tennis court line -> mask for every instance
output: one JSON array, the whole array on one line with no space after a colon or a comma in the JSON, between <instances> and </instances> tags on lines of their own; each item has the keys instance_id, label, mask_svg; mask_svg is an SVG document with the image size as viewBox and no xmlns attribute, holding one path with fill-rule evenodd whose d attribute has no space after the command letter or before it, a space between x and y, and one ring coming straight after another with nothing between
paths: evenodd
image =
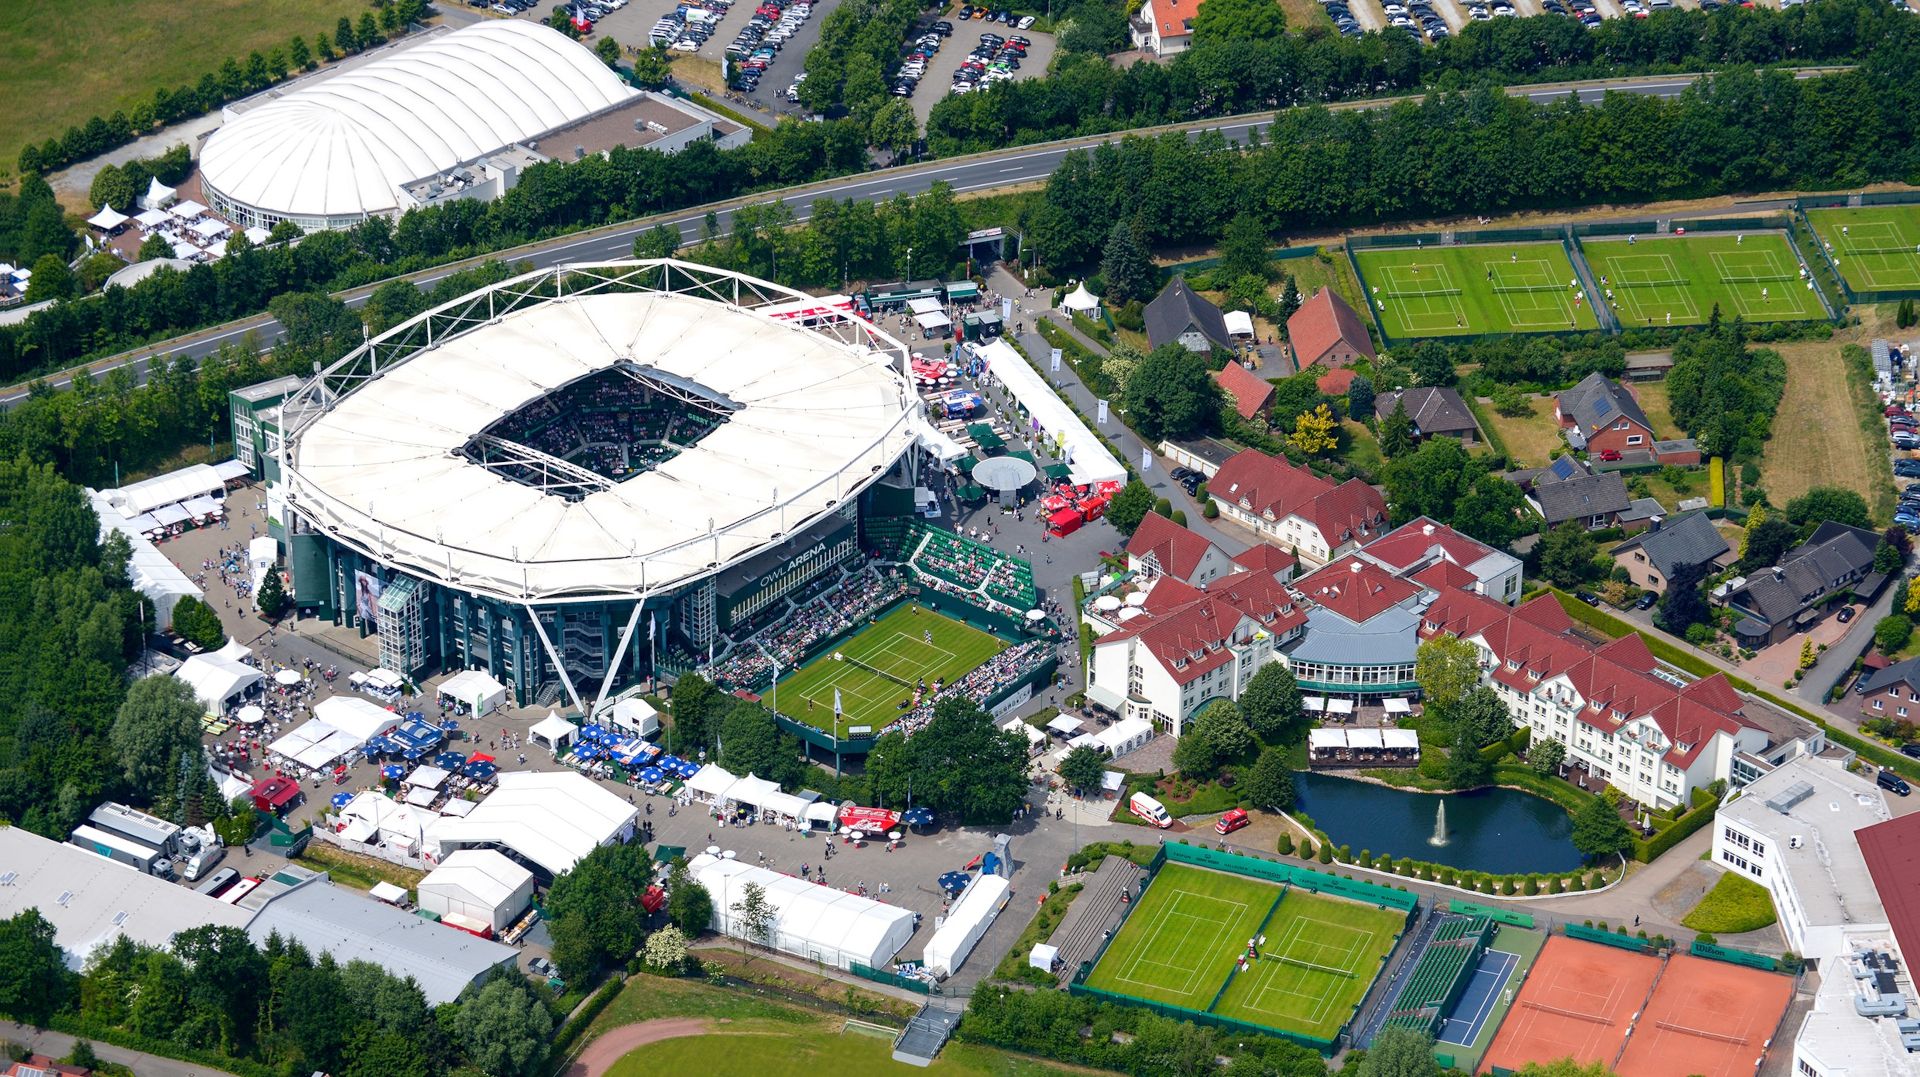
<instances>
[{"instance_id":1,"label":"tennis court line","mask_svg":"<svg viewBox=\"0 0 1920 1077\"><path fill-rule=\"evenodd\" d=\"M1446 1018L1436 1040L1470 1048L1497 1002L1502 988L1519 959L1518 955L1503 951L1487 950L1485 955L1497 955L1504 960L1498 962L1495 970L1483 968L1476 969L1474 975L1476 979L1491 972L1494 983L1483 995L1470 1020L1465 1022L1466 1030L1463 1040L1449 1040L1445 1038L1448 1028L1463 1019L1457 1015Z\"/></svg>"}]
</instances>

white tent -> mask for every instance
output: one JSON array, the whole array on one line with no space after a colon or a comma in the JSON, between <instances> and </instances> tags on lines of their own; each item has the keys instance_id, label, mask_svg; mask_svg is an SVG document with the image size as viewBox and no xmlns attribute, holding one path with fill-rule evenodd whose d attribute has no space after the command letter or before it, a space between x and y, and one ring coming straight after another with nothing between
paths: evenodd
<instances>
[{"instance_id":1,"label":"white tent","mask_svg":"<svg viewBox=\"0 0 1920 1077\"><path fill-rule=\"evenodd\" d=\"M218 714L244 697L248 690L262 683L264 678L259 669L213 654L200 654L189 657L174 674L192 687L196 696L210 713Z\"/></svg>"},{"instance_id":2,"label":"white tent","mask_svg":"<svg viewBox=\"0 0 1920 1077\"><path fill-rule=\"evenodd\" d=\"M560 716L554 711L550 711L548 715L529 729L529 737L536 743L546 747L556 756L570 749L578 730L575 725Z\"/></svg>"},{"instance_id":3,"label":"white tent","mask_svg":"<svg viewBox=\"0 0 1920 1077\"><path fill-rule=\"evenodd\" d=\"M704 802L716 804L721 803L728 791L738 780L734 775L715 764L706 764L686 782L686 786L696 798Z\"/></svg>"},{"instance_id":4,"label":"white tent","mask_svg":"<svg viewBox=\"0 0 1920 1077\"><path fill-rule=\"evenodd\" d=\"M908 307L910 313L917 315L943 312L943 305L940 299L930 297L923 297L909 300Z\"/></svg>"},{"instance_id":5,"label":"white tent","mask_svg":"<svg viewBox=\"0 0 1920 1077\"><path fill-rule=\"evenodd\" d=\"M767 795L760 806L762 810L783 818L798 820L803 819L809 806L807 801L797 796L782 792L774 792Z\"/></svg>"},{"instance_id":6,"label":"white tent","mask_svg":"<svg viewBox=\"0 0 1920 1077\"><path fill-rule=\"evenodd\" d=\"M1254 335L1254 329L1250 313L1243 311L1230 311L1224 313L1223 320L1229 336L1241 336L1250 337Z\"/></svg>"},{"instance_id":7,"label":"white tent","mask_svg":"<svg viewBox=\"0 0 1920 1077\"><path fill-rule=\"evenodd\" d=\"M251 244L257 247L266 244L271 238L271 233L266 229L255 226L244 229L244 234Z\"/></svg>"},{"instance_id":8,"label":"white tent","mask_svg":"<svg viewBox=\"0 0 1920 1077\"><path fill-rule=\"evenodd\" d=\"M195 223L190 229L197 235L209 240L225 236L229 231L229 227L223 222L215 218L205 218Z\"/></svg>"},{"instance_id":9,"label":"white tent","mask_svg":"<svg viewBox=\"0 0 1920 1077\"><path fill-rule=\"evenodd\" d=\"M355 738L361 745L399 723L400 716L365 699L337 695L322 700L313 706L313 713L316 719Z\"/></svg>"},{"instance_id":10,"label":"white tent","mask_svg":"<svg viewBox=\"0 0 1920 1077\"><path fill-rule=\"evenodd\" d=\"M1053 972L1058 959L1058 951L1056 947L1045 943L1038 943L1033 946L1029 956L1029 966L1047 972Z\"/></svg>"},{"instance_id":11,"label":"white tent","mask_svg":"<svg viewBox=\"0 0 1920 1077\"><path fill-rule=\"evenodd\" d=\"M1029 744L1029 748L1046 743L1047 735L1045 731L1018 718L1014 718L999 726L1004 731L1010 731L1019 733L1025 737Z\"/></svg>"},{"instance_id":12,"label":"white tent","mask_svg":"<svg viewBox=\"0 0 1920 1077\"><path fill-rule=\"evenodd\" d=\"M428 833L428 852L443 860L459 849L478 846L500 848L550 879L569 870L596 847L631 840L639 809L589 778L574 772L503 771L498 775L496 789L463 817L442 816Z\"/></svg>"},{"instance_id":13,"label":"white tent","mask_svg":"<svg viewBox=\"0 0 1920 1077\"><path fill-rule=\"evenodd\" d=\"M109 204L103 204L99 212L86 221L89 225L102 231L110 232L126 224L131 218L117 211Z\"/></svg>"},{"instance_id":14,"label":"white tent","mask_svg":"<svg viewBox=\"0 0 1920 1077\"><path fill-rule=\"evenodd\" d=\"M150 231L163 225L172 220L171 215L162 209L147 209L133 217L135 221L143 230Z\"/></svg>"},{"instance_id":15,"label":"white tent","mask_svg":"<svg viewBox=\"0 0 1920 1077\"><path fill-rule=\"evenodd\" d=\"M217 651L212 653L219 657L236 661L244 661L252 656L251 649L237 640L229 638L226 644Z\"/></svg>"},{"instance_id":16,"label":"white tent","mask_svg":"<svg viewBox=\"0 0 1920 1077\"><path fill-rule=\"evenodd\" d=\"M726 801L747 806L757 810L763 809L769 796L781 793L778 784L769 780L759 778L750 773L729 787L725 794Z\"/></svg>"},{"instance_id":17,"label":"white tent","mask_svg":"<svg viewBox=\"0 0 1920 1077\"><path fill-rule=\"evenodd\" d=\"M176 505L203 496L221 496L224 492L224 482L210 465L197 464L113 490L103 491L106 497L129 516L149 513L163 507Z\"/></svg>"},{"instance_id":18,"label":"white tent","mask_svg":"<svg viewBox=\"0 0 1920 1077\"><path fill-rule=\"evenodd\" d=\"M1144 718L1132 717L1113 724L1097 732L1095 736L1098 746L1105 750L1110 756L1117 757L1144 747L1153 738L1153 725Z\"/></svg>"},{"instance_id":19,"label":"white tent","mask_svg":"<svg viewBox=\"0 0 1920 1077\"><path fill-rule=\"evenodd\" d=\"M1011 889L1010 880L997 875L983 874L970 884L951 908L927 945L923 961L930 972L943 979L949 976L961 965L1004 907Z\"/></svg>"},{"instance_id":20,"label":"white tent","mask_svg":"<svg viewBox=\"0 0 1920 1077\"><path fill-rule=\"evenodd\" d=\"M182 220L193 220L208 212L208 207L196 201L189 199L178 203L171 208L172 215Z\"/></svg>"},{"instance_id":21,"label":"white tent","mask_svg":"<svg viewBox=\"0 0 1920 1077\"><path fill-rule=\"evenodd\" d=\"M425 829L431 817L407 805L398 802L376 792L362 791L335 813L339 825L336 832L343 840L373 845L385 845L410 854L417 853L423 844Z\"/></svg>"},{"instance_id":22,"label":"white tent","mask_svg":"<svg viewBox=\"0 0 1920 1077\"><path fill-rule=\"evenodd\" d=\"M439 767L430 765L422 765L415 768L405 779L405 784L430 791L439 789L449 776L449 772Z\"/></svg>"},{"instance_id":23,"label":"white tent","mask_svg":"<svg viewBox=\"0 0 1920 1077\"><path fill-rule=\"evenodd\" d=\"M950 327L952 323L949 317L945 313L938 311L933 311L914 315L916 321L921 329L931 331Z\"/></svg>"},{"instance_id":24,"label":"white tent","mask_svg":"<svg viewBox=\"0 0 1920 1077\"><path fill-rule=\"evenodd\" d=\"M997 339L975 350L975 354L987 361L989 371L1015 398L1031 422L1037 423L1046 440L1059 446L1059 454L1069 463L1071 481L1077 484L1126 480L1126 470L1087 425L1060 397L1034 367L1005 341Z\"/></svg>"},{"instance_id":25,"label":"white tent","mask_svg":"<svg viewBox=\"0 0 1920 1077\"><path fill-rule=\"evenodd\" d=\"M419 908L443 915L458 914L491 924L496 933L508 928L532 900L535 882L533 874L495 850L471 849L454 852L438 867L419 882L417 889Z\"/></svg>"},{"instance_id":26,"label":"white tent","mask_svg":"<svg viewBox=\"0 0 1920 1077\"><path fill-rule=\"evenodd\" d=\"M237 459L225 461L212 465L217 476L225 482L234 482L248 478L251 473L250 469L246 463Z\"/></svg>"},{"instance_id":27,"label":"white tent","mask_svg":"<svg viewBox=\"0 0 1920 1077\"><path fill-rule=\"evenodd\" d=\"M1417 752L1419 748L1418 735L1416 731L1408 729L1382 729L1381 732L1384 749L1411 751Z\"/></svg>"},{"instance_id":28,"label":"white tent","mask_svg":"<svg viewBox=\"0 0 1920 1077\"><path fill-rule=\"evenodd\" d=\"M1381 730L1374 728L1356 728L1347 731L1347 746L1354 749L1378 750L1383 747Z\"/></svg>"},{"instance_id":29,"label":"white tent","mask_svg":"<svg viewBox=\"0 0 1920 1077\"><path fill-rule=\"evenodd\" d=\"M157 177L150 177L150 184L145 194L139 198L139 205L150 211L161 211L176 198L176 190L163 184Z\"/></svg>"},{"instance_id":30,"label":"white tent","mask_svg":"<svg viewBox=\"0 0 1920 1077\"><path fill-rule=\"evenodd\" d=\"M1062 299L1061 308L1071 313L1091 314L1099 309L1100 299L1088 290L1084 280L1078 284L1073 292Z\"/></svg>"},{"instance_id":31,"label":"white tent","mask_svg":"<svg viewBox=\"0 0 1920 1077\"><path fill-rule=\"evenodd\" d=\"M838 809L834 804L823 801L808 804L804 811L804 819L809 827L818 824L831 828L835 826L837 821Z\"/></svg>"},{"instance_id":32,"label":"white tent","mask_svg":"<svg viewBox=\"0 0 1920 1077\"><path fill-rule=\"evenodd\" d=\"M269 756L282 758L308 770L318 771L333 765L357 750L365 742L315 717L270 743L267 748Z\"/></svg>"},{"instance_id":33,"label":"white tent","mask_svg":"<svg viewBox=\"0 0 1920 1077\"><path fill-rule=\"evenodd\" d=\"M747 937L733 910L748 884L760 885L775 913L767 945L774 949L845 970L857 963L883 969L914 934L914 914L908 910L740 862L702 853L688 864L694 878L712 896L714 930L736 937Z\"/></svg>"},{"instance_id":34,"label":"white tent","mask_svg":"<svg viewBox=\"0 0 1920 1077\"><path fill-rule=\"evenodd\" d=\"M614 728L626 730L641 737L650 737L659 731L660 723L657 710L646 700L637 696L618 700L611 709L609 719Z\"/></svg>"},{"instance_id":35,"label":"white tent","mask_svg":"<svg viewBox=\"0 0 1920 1077\"><path fill-rule=\"evenodd\" d=\"M439 697L450 699L467 706L475 717L482 717L506 703L508 689L484 670L465 670L455 675L442 684L438 692Z\"/></svg>"},{"instance_id":36,"label":"white tent","mask_svg":"<svg viewBox=\"0 0 1920 1077\"><path fill-rule=\"evenodd\" d=\"M399 905L405 902L407 898L407 890L395 884L382 881L376 883L367 893L376 900L391 905Z\"/></svg>"},{"instance_id":37,"label":"white tent","mask_svg":"<svg viewBox=\"0 0 1920 1077\"><path fill-rule=\"evenodd\" d=\"M1083 724L1082 720L1065 714L1055 717L1046 724L1048 729L1062 735L1073 733L1081 728Z\"/></svg>"},{"instance_id":38,"label":"white tent","mask_svg":"<svg viewBox=\"0 0 1920 1077\"><path fill-rule=\"evenodd\" d=\"M170 625L174 608L181 597L203 598L203 593L181 569L146 537L146 533L158 527L150 521L130 520L111 504L103 494L89 490L88 497L99 519L102 539L110 532L117 532L126 538L131 550L128 572L133 589L153 603L156 624Z\"/></svg>"}]
</instances>

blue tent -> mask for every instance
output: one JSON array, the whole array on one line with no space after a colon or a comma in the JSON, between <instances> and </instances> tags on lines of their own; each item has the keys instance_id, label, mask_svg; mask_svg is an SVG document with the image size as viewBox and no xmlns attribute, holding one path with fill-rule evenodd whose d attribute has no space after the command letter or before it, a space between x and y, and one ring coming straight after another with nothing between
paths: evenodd
<instances>
[{"instance_id":1,"label":"blue tent","mask_svg":"<svg viewBox=\"0 0 1920 1077\"><path fill-rule=\"evenodd\" d=\"M355 793L342 791L344 792L335 793L331 799L331 804L334 809L340 809L347 805L355 797Z\"/></svg>"},{"instance_id":2,"label":"blue tent","mask_svg":"<svg viewBox=\"0 0 1920 1077\"><path fill-rule=\"evenodd\" d=\"M971 881L971 875L962 871L950 871L939 876L937 881L939 886L950 895L958 895Z\"/></svg>"}]
</instances>

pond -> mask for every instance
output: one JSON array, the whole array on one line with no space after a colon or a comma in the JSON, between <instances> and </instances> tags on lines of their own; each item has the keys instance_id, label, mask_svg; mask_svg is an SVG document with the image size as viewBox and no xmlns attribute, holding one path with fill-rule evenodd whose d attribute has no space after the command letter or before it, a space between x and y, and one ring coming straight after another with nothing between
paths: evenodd
<instances>
[{"instance_id":1,"label":"pond","mask_svg":"<svg viewBox=\"0 0 1920 1077\"><path fill-rule=\"evenodd\" d=\"M1518 874L1572 870L1583 862L1570 840L1572 821L1566 811L1552 801L1512 789L1490 788L1464 793L1420 793L1321 773L1297 772L1293 775L1298 807L1338 845L1348 845L1356 855L1362 850L1482 872ZM1431 844L1441 803L1445 802L1446 844Z\"/></svg>"}]
</instances>

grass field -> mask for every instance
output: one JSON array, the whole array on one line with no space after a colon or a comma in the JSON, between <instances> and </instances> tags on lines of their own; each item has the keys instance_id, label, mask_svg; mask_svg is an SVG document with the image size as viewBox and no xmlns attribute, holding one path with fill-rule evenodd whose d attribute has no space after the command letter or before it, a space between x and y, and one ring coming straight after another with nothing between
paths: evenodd
<instances>
[{"instance_id":1,"label":"grass field","mask_svg":"<svg viewBox=\"0 0 1920 1077\"><path fill-rule=\"evenodd\" d=\"M1839 271L1851 288L1857 291L1882 291L1920 289L1920 205L1892 205L1879 207L1812 209L1805 212L1809 222L1837 262Z\"/></svg>"},{"instance_id":2,"label":"grass field","mask_svg":"<svg viewBox=\"0 0 1920 1077\"><path fill-rule=\"evenodd\" d=\"M1375 249L1354 252L1373 304L1388 335L1398 339L1496 333L1523 333L1597 329L1598 323L1589 303L1577 298L1572 265L1560 243L1535 243Z\"/></svg>"},{"instance_id":3,"label":"grass field","mask_svg":"<svg viewBox=\"0 0 1920 1077\"><path fill-rule=\"evenodd\" d=\"M0 66L9 101L31 105L0 110L0 174L12 174L22 145L57 136L97 114L105 117L151 99L155 88L175 89L216 71L229 55L244 65L249 53L285 46L295 33L305 36L310 47L320 31L330 35L338 18L371 10L367 0L197 0L187 7L174 0L77 0L61 4L21 1L0 3Z\"/></svg>"},{"instance_id":4,"label":"grass field","mask_svg":"<svg viewBox=\"0 0 1920 1077\"><path fill-rule=\"evenodd\" d=\"M1555 402L1552 397L1536 397L1529 400L1531 415L1524 417L1501 416L1491 403L1481 403L1479 415L1496 430L1507 450L1513 468L1547 466L1554 448L1565 448L1566 443L1554 415Z\"/></svg>"},{"instance_id":5,"label":"grass field","mask_svg":"<svg viewBox=\"0 0 1920 1077\"><path fill-rule=\"evenodd\" d=\"M832 725L835 690L841 694L842 720L834 734L841 737L849 727L868 726L876 733L906 712L901 705L912 697L918 681L949 683L1006 649L1008 645L993 635L914 604L902 604L870 626L842 642L836 650L823 653L780 681L774 698L781 712L824 729Z\"/></svg>"},{"instance_id":6,"label":"grass field","mask_svg":"<svg viewBox=\"0 0 1920 1077\"><path fill-rule=\"evenodd\" d=\"M661 1074L686 1073L756 1077L769 1074L823 1071L839 1077L862 1077L899 1074L908 1068L892 1060L890 1038L836 1030L824 1024L804 1029L778 1025L750 1031L727 1031L660 1041L629 1052L611 1067L607 1077L657 1077ZM1013 1056L969 1044L949 1044L924 1072L969 1077L1042 1075L1086 1071Z\"/></svg>"},{"instance_id":7,"label":"grass field","mask_svg":"<svg viewBox=\"0 0 1920 1077\"><path fill-rule=\"evenodd\" d=\"M1337 1033L1372 983L1404 919L1400 914L1353 902L1289 890L1270 883L1178 864L1164 866L1090 975L1087 985L1121 994L1214 1013L1259 1025L1328 1039ZM1264 934L1266 942L1246 972L1234 973L1237 959L1246 954L1246 940Z\"/></svg>"},{"instance_id":8,"label":"grass field","mask_svg":"<svg viewBox=\"0 0 1920 1077\"><path fill-rule=\"evenodd\" d=\"M1742 876L1730 872L1724 873L1680 923L1693 930L1715 934L1736 934L1766 927L1777 922L1778 918L1769 889Z\"/></svg>"},{"instance_id":9,"label":"grass field","mask_svg":"<svg viewBox=\"0 0 1920 1077\"><path fill-rule=\"evenodd\" d=\"M1616 315L1624 327L1706 324L1717 305L1727 319L1738 315L1751 322L1821 319L1826 314L1809 281L1800 278L1801 266L1782 232L1655 237L1581 242L1583 253L1602 290L1611 292Z\"/></svg>"},{"instance_id":10,"label":"grass field","mask_svg":"<svg viewBox=\"0 0 1920 1077\"><path fill-rule=\"evenodd\" d=\"M1778 343L1767 345L1786 359L1787 382L1773 426L1776 435L1766 443L1760 464L1762 483L1772 503L1779 506L1817 486L1836 485L1856 490L1879 512L1892 487L1885 442L1880 435L1870 441L1862 425L1839 346L1832 341ZM1876 436L1884 429L1876 417L1874 427ZM1877 414L1877 401L1863 405ZM1795 432L1815 432L1820 436L1795 436Z\"/></svg>"}]
</instances>

